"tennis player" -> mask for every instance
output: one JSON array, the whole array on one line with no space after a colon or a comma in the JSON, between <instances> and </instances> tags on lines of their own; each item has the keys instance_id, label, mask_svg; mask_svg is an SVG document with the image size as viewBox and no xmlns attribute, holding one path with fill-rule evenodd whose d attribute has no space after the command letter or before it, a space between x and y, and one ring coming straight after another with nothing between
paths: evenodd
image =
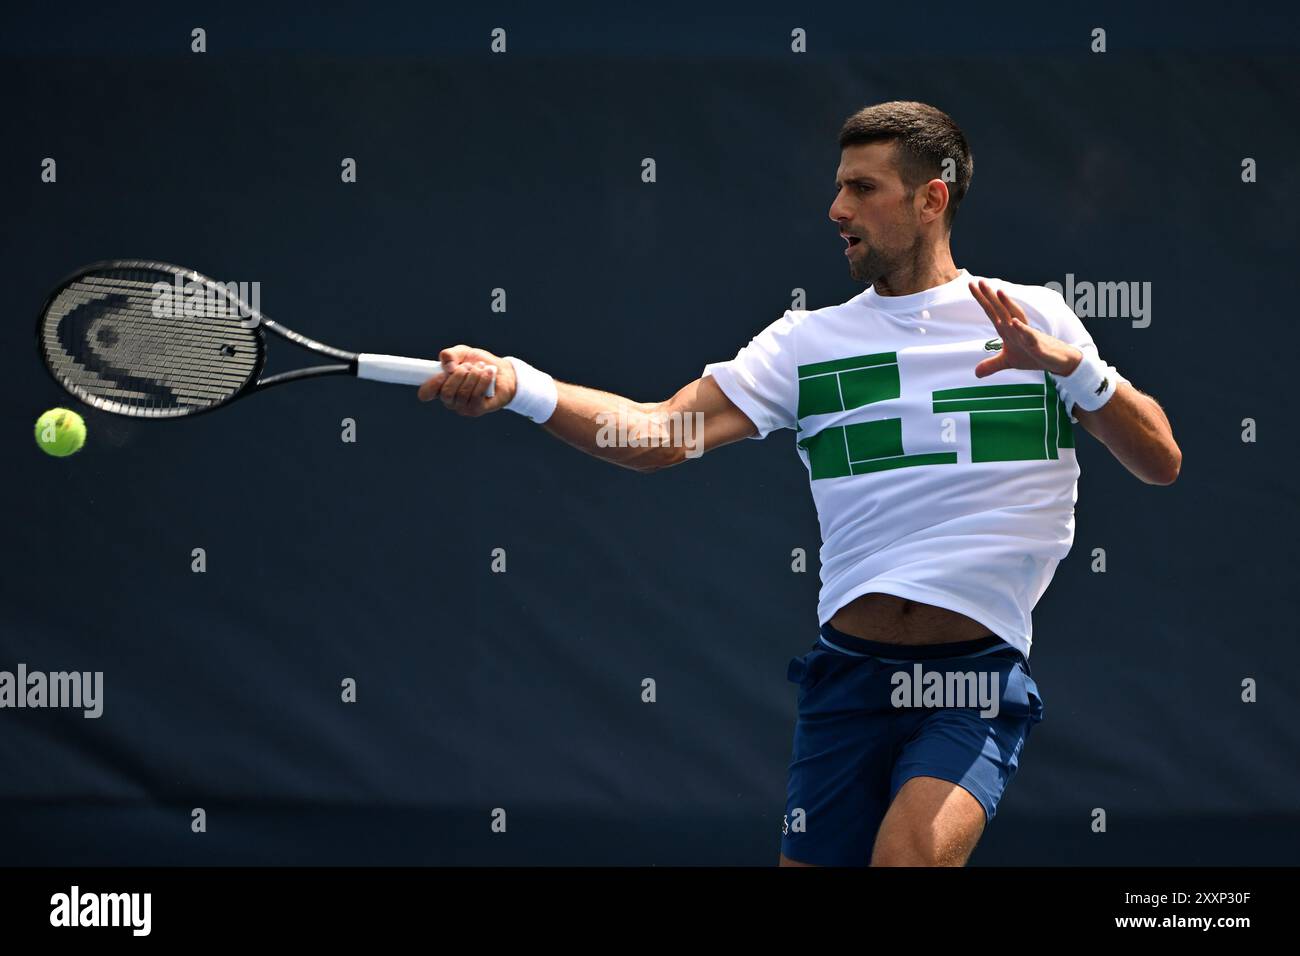
<instances>
[{"instance_id":1,"label":"tennis player","mask_svg":"<svg viewBox=\"0 0 1300 956\"><path fill-rule=\"evenodd\" d=\"M595 457L642 472L656 471L730 443L792 428L797 453L808 471L822 533L819 638L787 671L799 688L780 865L964 865L999 804L1043 706L1028 663L1032 638L1031 613L1073 543L1078 470L1073 425L1080 424L1147 484L1170 485L1180 472L1181 454L1161 406L1104 362L1088 332L1057 291L974 276L955 266L950 247L951 223L971 183L974 162L964 134L945 112L918 102L889 102L862 109L844 122L830 218L843 238L850 275L870 287L841 305L784 312L728 361L715 363L665 402L643 403L555 379L520 359L460 345L440 353L446 371L425 382L418 394L469 417L505 408L533 419L553 435ZM695 435L682 421L702 423Z\"/></svg>"}]
</instances>

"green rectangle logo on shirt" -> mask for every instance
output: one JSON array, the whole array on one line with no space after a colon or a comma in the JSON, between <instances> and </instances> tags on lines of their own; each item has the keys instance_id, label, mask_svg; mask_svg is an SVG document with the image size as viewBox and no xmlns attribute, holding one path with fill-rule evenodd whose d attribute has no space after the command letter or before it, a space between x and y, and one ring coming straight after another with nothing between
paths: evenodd
<instances>
[{"instance_id":1,"label":"green rectangle logo on shirt","mask_svg":"<svg viewBox=\"0 0 1300 956\"><path fill-rule=\"evenodd\" d=\"M896 352L877 353L798 367L799 383L798 418L839 412L886 400L899 398L902 394Z\"/></svg>"}]
</instances>

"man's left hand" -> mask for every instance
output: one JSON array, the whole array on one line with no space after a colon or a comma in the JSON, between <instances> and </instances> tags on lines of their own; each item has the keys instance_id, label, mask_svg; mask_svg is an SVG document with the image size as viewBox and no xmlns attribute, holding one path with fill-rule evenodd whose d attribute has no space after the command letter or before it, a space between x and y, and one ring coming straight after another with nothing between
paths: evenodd
<instances>
[{"instance_id":1,"label":"man's left hand","mask_svg":"<svg viewBox=\"0 0 1300 956\"><path fill-rule=\"evenodd\" d=\"M1045 370L1059 377L1068 376L1080 363L1083 356L1080 350L1030 326L1022 309L1002 290L994 290L982 279L978 284L969 283L971 293L981 305L1001 338L1002 348L997 354L975 365L975 375L979 379L1005 369Z\"/></svg>"}]
</instances>

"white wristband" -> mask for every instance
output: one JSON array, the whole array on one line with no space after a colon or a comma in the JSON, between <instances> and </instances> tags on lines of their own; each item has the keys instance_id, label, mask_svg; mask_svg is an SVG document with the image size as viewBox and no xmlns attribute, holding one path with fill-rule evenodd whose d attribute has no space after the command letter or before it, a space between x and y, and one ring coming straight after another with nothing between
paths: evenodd
<instances>
[{"instance_id":1,"label":"white wristband","mask_svg":"<svg viewBox=\"0 0 1300 956\"><path fill-rule=\"evenodd\" d=\"M1060 397L1066 406L1067 413L1072 416L1075 405L1087 411L1093 411L1100 408L1110 400L1121 382L1127 381L1114 367L1104 363L1094 349L1081 349L1084 358L1070 375L1054 377Z\"/></svg>"},{"instance_id":2,"label":"white wristband","mask_svg":"<svg viewBox=\"0 0 1300 956\"><path fill-rule=\"evenodd\" d=\"M545 423L554 412L558 402L558 391L553 377L533 367L521 359L506 355L505 360L510 362L514 368L516 380L516 392L505 408L523 415L538 423Z\"/></svg>"}]
</instances>

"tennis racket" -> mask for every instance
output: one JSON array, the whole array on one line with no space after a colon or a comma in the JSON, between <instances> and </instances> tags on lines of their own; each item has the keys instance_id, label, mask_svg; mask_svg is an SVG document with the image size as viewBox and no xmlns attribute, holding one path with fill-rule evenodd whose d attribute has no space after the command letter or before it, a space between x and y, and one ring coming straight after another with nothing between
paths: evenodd
<instances>
[{"instance_id":1,"label":"tennis racket","mask_svg":"<svg viewBox=\"0 0 1300 956\"><path fill-rule=\"evenodd\" d=\"M41 358L55 380L76 398L107 413L146 418L175 418L207 412L273 386L302 379L340 375L404 385L419 385L445 369L439 362L391 355L349 352L320 343L268 319L242 299L239 287L220 283L192 270L160 262L137 260L112 260L87 266L63 281L48 297L38 319L37 334ZM300 368L265 377L267 331L335 362ZM494 379L485 394L494 395Z\"/></svg>"}]
</instances>

